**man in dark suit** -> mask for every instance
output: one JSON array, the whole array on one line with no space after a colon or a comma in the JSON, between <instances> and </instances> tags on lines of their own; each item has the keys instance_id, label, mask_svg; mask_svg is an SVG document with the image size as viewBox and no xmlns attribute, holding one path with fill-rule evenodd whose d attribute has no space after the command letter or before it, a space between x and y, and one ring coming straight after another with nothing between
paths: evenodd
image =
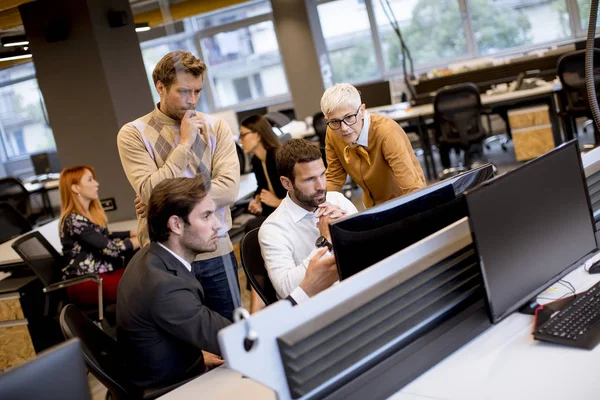
<instances>
[{"instance_id":1,"label":"man in dark suit","mask_svg":"<svg viewBox=\"0 0 600 400\"><path fill-rule=\"evenodd\" d=\"M191 264L198 253L214 251L217 245L217 233L221 225L215 215L216 205L209 193L210 182L202 182L202 178L175 178L160 182L152 191L148 208L148 224L151 243L138 252L129 263L119 285L117 300L117 336L127 361L127 371L135 385L144 388L178 382L206 371L207 367L222 365L217 338L218 331L232 323L206 306L202 287L191 271ZM317 293L331 285L338 277L333 257L320 260L322 254L317 254L308 267L305 279L302 283L309 293Z\"/></svg>"}]
</instances>

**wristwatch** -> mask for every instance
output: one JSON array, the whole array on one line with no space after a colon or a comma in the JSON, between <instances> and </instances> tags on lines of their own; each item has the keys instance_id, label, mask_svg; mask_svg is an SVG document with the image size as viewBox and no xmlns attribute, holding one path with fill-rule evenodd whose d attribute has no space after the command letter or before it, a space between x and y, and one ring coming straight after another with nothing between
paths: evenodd
<instances>
[{"instance_id":1,"label":"wristwatch","mask_svg":"<svg viewBox=\"0 0 600 400\"><path fill-rule=\"evenodd\" d=\"M323 236L319 236L316 241L315 246L319 248L326 247L327 247L330 252L332 249L332 244Z\"/></svg>"}]
</instances>

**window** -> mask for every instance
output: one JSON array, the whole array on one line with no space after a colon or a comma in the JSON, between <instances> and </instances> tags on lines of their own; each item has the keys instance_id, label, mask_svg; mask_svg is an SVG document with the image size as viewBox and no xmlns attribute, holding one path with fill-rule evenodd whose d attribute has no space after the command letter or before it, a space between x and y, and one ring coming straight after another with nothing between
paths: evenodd
<instances>
[{"instance_id":1,"label":"window","mask_svg":"<svg viewBox=\"0 0 600 400\"><path fill-rule=\"evenodd\" d=\"M396 19L415 66L427 64L441 63L467 54L467 48L465 34L458 0L388 0L393 14L389 14L389 8L382 8L380 0L374 0L374 6L376 19L380 36L385 66L387 70L401 69L402 63L400 41L392 27L388 15Z\"/></svg>"},{"instance_id":2,"label":"window","mask_svg":"<svg viewBox=\"0 0 600 400\"><path fill-rule=\"evenodd\" d=\"M272 20L268 20L236 29L221 31L211 35L202 37L200 41L204 56L210 69L215 91L215 101L218 108L230 106L285 94L289 92Z\"/></svg>"},{"instance_id":3,"label":"window","mask_svg":"<svg viewBox=\"0 0 600 400\"><path fill-rule=\"evenodd\" d=\"M580 23L583 30L587 31L589 21L591 6L591 0L577 0L578 12L579 10ZM600 28L600 18L597 18L596 26Z\"/></svg>"},{"instance_id":4,"label":"window","mask_svg":"<svg viewBox=\"0 0 600 400\"><path fill-rule=\"evenodd\" d=\"M481 55L492 54L499 51L516 47L532 45L559 40L571 37L571 29L565 0L468 0L476 44Z\"/></svg>"},{"instance_id":5,"label":"window","mask_svg":"<svg viewBox=\"0 0 600 400\"><path fill-rule=\"evenodd\" d=\"M42 95L34 75L34 68L32 63L11 67L0 74L0 82L5 84L0 89L0 134L5 150L8 159L26 156L32 153L55 150L56 148L52 130L48 123Z\"/></svg>"},{"instance_id":6,"label":"window","mask_svg":"<svg viewBox=\"0 0 600 400\"><path fill-rule=\"evenodd\" d=\"M320 23L328 52L335 82L348 82L352 83L371 80L381 77L381 73L377 65L373 41L365 2L360 0L337 0L317 5Z\"/></svg>"},{"instance_id":7,"label":"window","mask_svg":"<svg viewBox=\"0 0 600 400\"><path fill-rule=\"evenodd\" d=\"M245 4L231 8L227 10L219 11L198 17L195 19L198 26L198 30L203 30L224 25L233 22L239 21L257 16L271 13L272 9L269 0L265 1L255 2L249 4Z\"/></svg>"}]
</instances>

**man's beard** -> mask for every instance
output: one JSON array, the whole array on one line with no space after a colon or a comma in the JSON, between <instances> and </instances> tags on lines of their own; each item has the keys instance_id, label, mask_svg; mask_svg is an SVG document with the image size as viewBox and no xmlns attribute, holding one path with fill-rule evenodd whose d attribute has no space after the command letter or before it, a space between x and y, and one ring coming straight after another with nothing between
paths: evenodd
<instances>
[{"instance_id":1,"label":"man's beard","mask_svg":"<svg viewBox=\"0 0 600 400\"><path fill-rule=\"evenodd\" d=\"M183 110L177 108L173 108L167 104L166 115L172 119L176 120L177 121L181 121L185 115L185 113L189 110L194 110L194 108L187 108Z\"/></svg>"},{"instance_id":2,"label":"man's beard","mask_svg":"<svg viewBox=\"0 0 600 400\"><path fill-rule=\"evenodd\" d=\"M319 204L321 204L326 201L326 196L327 190L318 190L313 194L309 196L304 193L294 186L294 194L297 201L303 204L308 207L312 207L317 208ZM324 196L322 200L316 198L322 196Z\"/></svg>"}]
</instances>

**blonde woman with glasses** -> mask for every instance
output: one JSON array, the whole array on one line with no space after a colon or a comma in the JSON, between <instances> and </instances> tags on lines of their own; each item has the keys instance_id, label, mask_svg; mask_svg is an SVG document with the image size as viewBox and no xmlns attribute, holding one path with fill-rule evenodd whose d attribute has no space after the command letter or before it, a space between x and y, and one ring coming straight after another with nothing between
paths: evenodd
<instances>
[{"instance_id":1,"label":"blonde woman with glasses","mask_svg":"<svg viewBox=\"0 0 600 400\"><path fill-rule=\"evenodd\" d=\"M387 117L377 114L370 114L362 102L358 90L350 84L342 83L333 86L326 90L321 100L321 109L327 121L326 144L326 155L328 166L326 174L327 180L327 190L340 192L348 174L363 190L363 203L367 208L420 189L426 186L426 181L420 164L415 155L408 137L399 124Z\"/></svg>"}]
</instances>

